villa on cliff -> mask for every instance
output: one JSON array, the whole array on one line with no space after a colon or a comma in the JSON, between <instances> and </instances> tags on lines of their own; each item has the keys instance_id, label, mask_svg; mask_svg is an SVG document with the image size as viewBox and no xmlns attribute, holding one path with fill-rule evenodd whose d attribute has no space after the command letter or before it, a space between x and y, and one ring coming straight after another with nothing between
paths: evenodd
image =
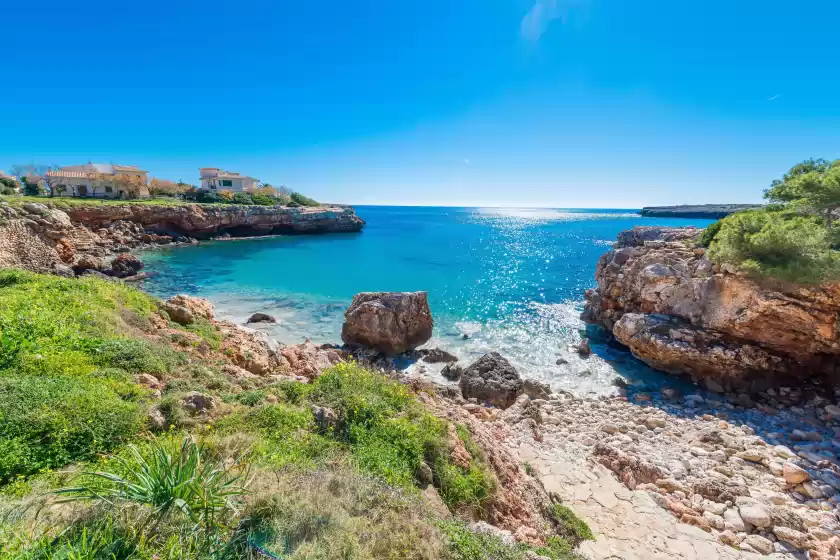
<instances>
[{"instance_id":1,"label":"villa on cliff","mask_svg":"<svg viewBox=\"0 0 840 560\"><path fill-rule=\"evenodd\" d=\"M44 180L54 196L65 197L126 198L145 198L150 196L147 184L148 172L133 166L110 164L89 164L68 166L48 171L44 176Z\"/></svg>"},{"instance_id":2,"label":"villa on cliff","mask_svg":"<svg viewBox=\"0 0 840 560\"><path fill-rule=\"evenodd\" d=\"M251 192L258 188L260 181L255 178L244 176L238 173L224 170L217 168L200 168L200 188L204 190L213 191L218 191L225 190L233 192Z\"/></svg>"}]
</instances>

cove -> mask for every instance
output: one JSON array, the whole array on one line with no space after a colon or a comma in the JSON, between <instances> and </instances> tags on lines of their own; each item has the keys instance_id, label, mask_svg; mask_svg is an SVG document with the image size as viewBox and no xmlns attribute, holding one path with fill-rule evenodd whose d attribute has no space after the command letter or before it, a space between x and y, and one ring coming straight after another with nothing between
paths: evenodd
<instances>
[{"instance_id":1,"label":"cove","mask_svg":"<svg viewBox=\"0 0 840 560\"><path fill-rule=\"evenodd\" d=\"M584 360L569 348L580 340L583 291L594 286L594 273L599 256L609 249L619 232L640 225L705 227L711 220L643 217L636 210L456 208L357 206L356 213L368 223L361 233L282 236L262 238L204 242L200 245L147 252L142 257L149 271L157 273L143 288L161 298L184 292L209 299L217 306L217 316L243 323L251 313L262 311L277 316L279 324L258 326L284 344L294 344L309 338L317 343L339 343L343 313L355 293L363 291L427 291L435 320L435 333L430 345L444 348L468 361L494 350L506 356L525 377L533 377L578 394L601 394L610 390L617 373L633 382L659 385L678 382L673 378L652 371L624 350L595 339L593 356ZM422 365L426 374L442 380L433 366Z\"/></svg>"}]
</instances>

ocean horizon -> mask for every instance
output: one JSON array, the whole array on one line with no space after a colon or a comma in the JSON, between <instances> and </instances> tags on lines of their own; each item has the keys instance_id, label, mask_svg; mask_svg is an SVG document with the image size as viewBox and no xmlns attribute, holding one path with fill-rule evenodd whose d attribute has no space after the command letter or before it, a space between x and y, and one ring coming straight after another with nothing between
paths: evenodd
<instances>
[{"instance_id":1,"label":"ocean horizon","mask_svg":"<svg viewBox=\"0 0 840 560\"><path fill-rule=\"evenodd\" d=\"M343 313L356 293L364 291L427 291L435 323L434 336L427 346L443 348L467 363L490 351L497 351L509 359L524 377L539 379L554 387L583 395L603 395L614 390L614 380L619 375L634 384L675 384L675 378L653 371L623 349L594 337L592 357L580 357L574 350L586 326L579 320L585 290L595 286L594 272L599 256L610 248L619 232L638 225L705 226L712 220L641 217L636 209L380 206L354 205L357 214L368 223L362 233L282 236L204 242L196 246L159 249L142 255L153 277L145 282L145 289L161 298L184 292L211 300L219 317L243 324L254 311L275 315L279 324L255 326L286 345L310 339L316 343L339 343ZM407 373L421 374L445 383L436 364L408 364Z\"/></svg>"}]
</instances>

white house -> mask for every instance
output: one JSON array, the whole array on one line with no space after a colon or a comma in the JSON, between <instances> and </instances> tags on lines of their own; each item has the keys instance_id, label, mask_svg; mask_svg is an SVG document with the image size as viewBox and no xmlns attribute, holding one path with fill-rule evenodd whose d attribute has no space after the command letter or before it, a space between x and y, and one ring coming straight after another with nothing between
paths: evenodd
<instances>
[{"instance_id":1,"label":"white house","mask_svg":"<svg viewBox=\"0 0 840 560\"><path fill-rule=\"evenodd\" d=\"M217 192L223 190L234 192L251 192L258 188L260 181L255 178L244 176L238 173L222 170L218 168L200 168L200 188L206 190L213 192Z\"/></svg>"},{"instance_id":2,"label":"white house","mask_svg":"<svg viewBox=\"0 0 840 560\"><path fill-rule=\"evenodd\" d=\"M56 170L51 170L46 173L44 178L49 188L54 191L54 196L67 196L109 198L125 198L129 196L126 190L130 182L137 186L137 197L149 197L149 192L147 186L148 172L137 167L112 164L89 164L62 167Z\"/></svg>"}]
</instances>

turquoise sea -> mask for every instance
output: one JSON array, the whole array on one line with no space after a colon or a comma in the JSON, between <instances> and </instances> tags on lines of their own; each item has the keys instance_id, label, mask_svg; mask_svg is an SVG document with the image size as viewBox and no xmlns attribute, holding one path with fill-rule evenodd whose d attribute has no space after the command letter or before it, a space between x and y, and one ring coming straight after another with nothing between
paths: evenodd
<instances>
[{"instance_id":1,"label":"turquoise sea","mask_svg":"<svg viewBox=\"0 0 840 560\"><path fill-rule=\"evenodd\" d=\"M617 374L635 383L661 384L665 379L632 358L625 350L602 343L594 344L595 355L583 360L570 348L580 340L583 325L579 319L585 289L595 286L594 273L599 256L609 249L619 232L637 225L706 226L710 221L643 217L631 210L457 208L358 206L355 210L368 224L362 233L212 241L189 247L155 251L144 254L147 270L159 273L144 288L161 297L184 292L213 300L218 316L242 323L252 312L263 311L278 317L279 325L262 327L282 343L293 344L311 338L315 343L339 342L343 312L356 292L427 290L436 324L432 345L444 348L468 360L495 349L511 360L523 375L548 381L555 387L586 395L608 392ZM439 379L439 367L424 365L425 374Z\"/></svg>"}]
</instances>

